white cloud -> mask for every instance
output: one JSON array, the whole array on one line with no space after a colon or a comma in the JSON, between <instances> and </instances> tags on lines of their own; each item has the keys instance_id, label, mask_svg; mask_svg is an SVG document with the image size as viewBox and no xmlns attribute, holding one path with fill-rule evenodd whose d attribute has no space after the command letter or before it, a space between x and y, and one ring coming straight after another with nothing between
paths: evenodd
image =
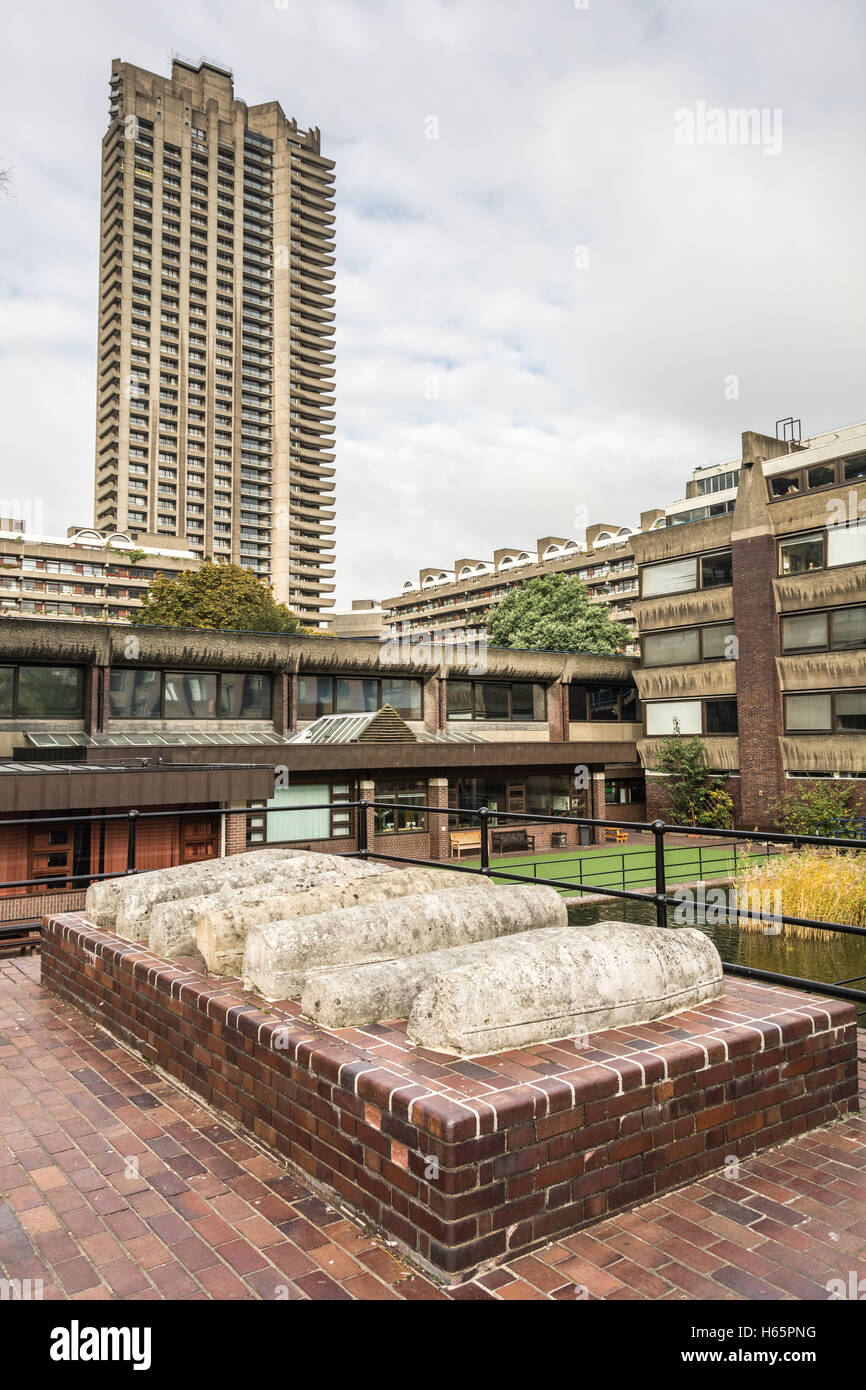
<instances>
[{"instance_id":1,"label":"white cloud","mask_svg":"<svg viewBox=\"0 0 866 1390\"><path fill-rule=\"evenodd\" d=\"M99 154L111 57L119 56L165 72L169 47L231 63L238 95L251 103L276 98L302 122L322 126L324 149L338 161L338 598L391 595L421 567L573 530L575 507L586 506L592 519L635 524L641 509L680 497L690 468L736 455L742 428L771 429L776 418L794 412L811 433L861 418L864 190L857 173L863 116L864 13L857 0L831 0L819 13L803 0L676 5L638 0L592 0L586 11L565 0L424 0L348 0L191 4L130 10L99 2L70 9L52 0L19 14L8 38L0 104L10 136L1 154L15 169L14 196L0 207L5 324L0 367L7 472L38 480L53 527L88 519L91 503ZM711 106L781 108L784 140L777 158L754 147L682 147L673 140L674 112L702 100ZM740 379L740 400L725 400L724 380L733 373ZM439 140L425 140L425 120L438 117ZM588 267L574 265L578 246L587 247Z\"/></svg>"}]
</instances>

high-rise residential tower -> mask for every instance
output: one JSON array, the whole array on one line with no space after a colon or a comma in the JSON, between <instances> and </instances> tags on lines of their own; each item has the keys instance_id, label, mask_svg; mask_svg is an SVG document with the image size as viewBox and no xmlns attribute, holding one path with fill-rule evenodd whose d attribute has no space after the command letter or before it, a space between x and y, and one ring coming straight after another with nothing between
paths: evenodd
<instances>
[{"instance_id":1,"label":"high-rise residential tower","mask_svg":"<svg viewBox=\"0 0 866 1390\"><path fill-rule=\"evenodd\" d=\"M192 554L232 560L273 581L275 595L311 624L333 605L334 448L334 164L321 154L319 129L300 130L275 101L251 107L234 98L232 72L206 60L196 64L174 58L170 80L116 59L112 64L109 129L103 140L95 518L97 528L184 538Z\"/></svg>"}]
</instances>

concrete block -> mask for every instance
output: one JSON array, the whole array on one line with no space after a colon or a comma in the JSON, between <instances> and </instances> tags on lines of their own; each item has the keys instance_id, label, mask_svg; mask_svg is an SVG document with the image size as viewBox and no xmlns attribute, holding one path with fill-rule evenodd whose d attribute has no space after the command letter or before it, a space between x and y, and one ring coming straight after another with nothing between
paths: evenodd
<instances>
[{"instance_id":1,"label":"concrete block","mask_svg":"<svg viewBox=\"0 0 866 1390\"><path fill-rule=\"evenodd\" d=\"M119 880L115 895L108 895L109 904L113 903L113 920L105 924L131 940L148 940L149 913L157 903L178 900L196 895L211 894L228 885L246 886L252 883L268 881L277 865L306 861L310 869L317 865L338 865L346 876L365 873L365 866L356 861L295 850L266 848L237 855L143 873ZM105 909L94 889L104 885L94 885L87 893L86 911L92 904L97 915L104 916Z\"/></svg>"},{"instance_id":2,"label":"concrete block","mask_svg":"<svg viewBox=\"0 0 866 1390\"><path fill-rule=\"evenodd\" d=\"M550 887L516 885L492 888L482 880L473 880L471 885L412 895L382 903L361 905L297 919L252 927L247 935L243 973L250 986L269 999L300 996L308 972L318 967L385 961L533 929L566 924L568 911L558 893Z\"/></svg>"},{"instance_id":3,"label":"concrete block","mask_svg":"<svg viewBox=\"0 0 866 1390\"><path fill-rule=\"evenodd\" d=\"M370 876L322 883L302 891L294 891L276 882L228 892L224 890L198 912L195 925L197 948L211 974L236 975L242 971L245 942L250 927L406 896L415 893L484 884L490 887L489 880L452 871L418 867L385 872L385 865L370 863Z\"/></svg>"},{"instance_id":4,"label":"concrete block","mask_svg":"<svg viewBox=\"0 0 866 1390\"><path fill-rule=\"evenodd\" d=\"M591 926L570 928L552 933L535 933L532 941L519 937L485 943L472 958L444 971L416 995L406 1027L411 1040L426 1048L463 1055L480 1055L665 1017L723 994L723 975L720 955L708 937L695 928L669 929L608 921Z\"/></svg>"}]
</instances>

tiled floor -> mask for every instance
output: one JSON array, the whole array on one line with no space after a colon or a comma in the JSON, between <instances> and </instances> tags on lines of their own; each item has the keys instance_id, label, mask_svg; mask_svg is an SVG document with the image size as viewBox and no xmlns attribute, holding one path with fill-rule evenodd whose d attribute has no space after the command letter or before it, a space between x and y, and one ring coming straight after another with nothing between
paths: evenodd
<instances>
[{"instance_id":1,"label":"tiled floor","mask_svg":"<svg viewBox=\"0 0 866 1390\"><path fill-rule=\"evenodd\" d=\"M830 1281L866 1277L866 1117L855 1116L741 1164L737 1175L715 1175L449 1290L438 1286L393 1255L386 1243L331 1208L259 1148L105 1036L86 1017L40 989L38 956L0 961L0 1273L7 1279L42 1279L44 1297L59 1299L579 1299L827 1299Z\"/></svg>"}]
</instances>

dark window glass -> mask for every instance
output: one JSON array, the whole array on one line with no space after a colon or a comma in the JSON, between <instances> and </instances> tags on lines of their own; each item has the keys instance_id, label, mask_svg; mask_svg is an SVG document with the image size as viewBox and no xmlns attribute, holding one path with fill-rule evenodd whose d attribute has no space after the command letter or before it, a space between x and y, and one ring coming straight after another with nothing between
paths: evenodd
<instances>
[{"instance_id":1,"label":"dark window glass","mask_svg":"<svg viewBox=\"0 0 866 1390\"><path fill-rule=\"evenodd\" d=\"M426 805L427 789L423 780L409 783L393 782L376 782L375 787L375 799L391 802L392 806L376 808L374 813L375 831L379 834L419 831L426 830L426 813L422 808Z\"/></svg>"},{"instance_id":2,"label":"dark window glass","mask_svg":"<svg viewBox=\"0 0 866 1390\"><path fill-rule=\"evenodd\" d=\"M712 700L706 702L706 733L711 734L736 734L738 729L737 708L736 700Z\"/></svg>"},{"instance_id":3,"label":"dark window glass","mask_svg":"<svg viewBox=\"0 0 866 1390\"><path fill-rule=\"evenodd\" d=\"M838 692L835 697L835 720L837 732L866 732L866 691L852 691L850 692Z\"/></svg>"},{"instance_id":4,"label":"dark window glass","mask_svg":"<svg viewBox=\"0 0 866 1390\"><path fill-rule=\"evenodd\" d=\"M472 693L472 683L468 681L462 681L448 680L447 685L447 719L471 720L473 716Z\"/></svg>"},{"instance_id":5,"label":"dark window glass","mask_svg":"<svg viewBox=\"0 0 866 1390\"><path fill-rule=\"evenodd\" d=\"M810 468L807 475L809 489L818 488L829 485L835 482L835 464L824 464Z\"/></svg>"},{"instance_id":6,"label":"dark window glass","mask_svg":"<svg viewBox=\"0 0 866 1390\"><path fill-rule=\"evenodd\" d=\"M526 778L525 808L528 813L550 815L562 814L566 815L570 814L569 781L567 776L554 774L550 775L531 775ZM533 828L529 826L530 834ZM509 809L518 809L513 806Z\"/></svg>"},{"instance_id":7,"label":"dark window glass","mask_svg":"<svg viewBox=\"0 0 866 1390\"><path fill-rule=\"evenodd\" d=\"M1 667L0 672L0 717L12 718L13 713L13 695L14 671L12 667Z\"/></svg>"},{"instance_id":8,"label":"dark window glass","mask_svg":"<svg viewBox=\"0 0 866 1390\"><path fill-rule=\"evenodd\" d=\"M831 614L832 647L837 650L866 646L866 606L839 610Z\"/></svg>"},{"instance_id":9,"label":"dark window glass","mask_svg":"<svg viewBox=\"0 0 866 1390\"><path fill-rule=\"evenodd\" d=\"M232 718L270 719L271 715L271 679L269 675L261 673L232 673L222 673L220 688L220 717Z\"/></svg>"},{"instance_id":10,"label":"dark window glass","mask_svg":"<svg viewBox=\"0 0 866 1390\"><path fill-rule=\"evenodd\" d=\"M482 682L475 685L475 704L476 718L490 720L509 720L509 687L506 683Z\"/></svg>"},{"instance_id":11,"label":"dark window glass","mask_svg":"<svg viewBox=\"0 0 866 1390\"><path fill-rule=\"evenodd\" d=\"M381 705L389 704L405 719L421 720L422 716L422 684L418 679L386 678L381 681Z\"/></svg>"},{"instance_id":12,"label":"dark window glass","mask_svg":"<svg viewBox=\"0 0 866 1390\"><path fill-rule=\"evenodd\" d=\"M798 474L777 476L770 479L770 486L771 496L775 498L785 496L799 492L800 488Z\"/></svg>"},{"instance_id":13,"label":"dark window glass","mask_svg":"<svg viewBox=\"0 0 866 1390\"><path fill-rule=\"evenodd\" d=\"M577 722L587 721L587 689L585 685L573 683L569 687L569 720Z\"/></svg>"},{"instance_id":14,"label":"dark window glass","mask_svg":"<svg viewBox=\"0 0 866 1390\"><path fill-rule=\"evenodd\" d=\"M159 670L149 669L111 669L110 676L109 707L111 716L119 718L160 718L161 674Z\"/></svg>"},{"instance_id":15,"label":"dark window glass","mask_svg":"<svg viewBox=\"0 0 866 1390\"><path fill-rule=\"evenodd\" d=\"M536 716L533 696L535 688L529 684L515 684L511 686L512 706L512 719L516 721L533 720Z\"/></svg>"},{"instance_id":16,"label":"dark window glass","mask_svg":"<svg viewBox=\"0 0 866 1390\"><path fill-rule=\"evenodd\" d=\"M810 535L780 542L780 574L785 575L794 575L824 568L824 549L823 536L817 532Z\"/></svg>"},{"instance_id":17,"label":"dark window glass","mask_svg":"<svg viewBox=\"0 0 866 1390\"><path fill-rule=\"evenodd\" d=\"M732 560L730 550L704 556L701 563L702 573L702 587L707 588L728 585L732 583Z\"/></svg>"},{"instance_id":18,"label":"dark window glass","mask_svg":"<svg viewBox=\"0 0 866 1390\"><path fill-rule=\"evenodd\" d=\"M593 721L616 721L620 719L619 708L619 688L600 686L598 687L589 687L589 718Z\"/></svg>"},{"instance_id":19,"label":"dark window glass","mask_svg":"<svg viewBox=\"0 0 866 1390\"><path fill-rule=\"evenodd\" d=\"M304 720L314 720L324 715L333 713L334 687L333 678L328 676L315 676L303 675L298 678L298 693L297 718Z\"/></svg>"},{"instance_id":20,"label":"dark window glass","mask_svg":"<svg viewBox=\"0 0 866 1390\"><path fill-rule=\"evenodd\" d=\"M843 477L844 481L850 481L866 477L866 453L860 455L851 457L843 461Z\"/></svg>"},{"instance_id":21,"label":"dark window glass","mask_svg":"<svg viewBox=\"0 0 866 1390\"><path fill-rule=\"evenodd\" d=\"M80 668L64 667L21 666L18 672L18 703L17 716L40 718L81 716L83 709L83 672Z\"/></svg>"},{"instance_id":22,"label":"dark window glass","mask_svg":"<svg viewBox=\"0 0 866 1390\"><path fill-rule=\"evenodd\" d=\"M621 717L624 722L637 722L643 719L636 689L627 687L622 690L622 710Z\"/></svg>"},{"instance_id":23,"label":"dark window glass","mask_svg":"<svg viewBox=\"0 0 866 1390\"><path fill-rule=\"evenodd\" d=\"M645 802L644 781L637 779L611 779L605 781L605 801L607 805L628 805Z\"/></svg>"},{"instance_id":24,"label":"dark window glass","mask_svg":"<svg viewBox=\"0 0 866 1390\"><path fill-rule=\"evenodd\" d=\"M378 708L378 681L374 679L336 679L336 714L375 712Z\"/></svg>"},{"instance_id":25,"label":"dark window glass","mask_svg":"<svg viewBox=\"0 0 866 1390\"><path fill-rule=\"evenodd\" d=\"M206 718L215 717L217 704L217 679L215 673L175 672L166 671L165 678L164 712L166 718Z\"/></svg>"}]
</instances>

